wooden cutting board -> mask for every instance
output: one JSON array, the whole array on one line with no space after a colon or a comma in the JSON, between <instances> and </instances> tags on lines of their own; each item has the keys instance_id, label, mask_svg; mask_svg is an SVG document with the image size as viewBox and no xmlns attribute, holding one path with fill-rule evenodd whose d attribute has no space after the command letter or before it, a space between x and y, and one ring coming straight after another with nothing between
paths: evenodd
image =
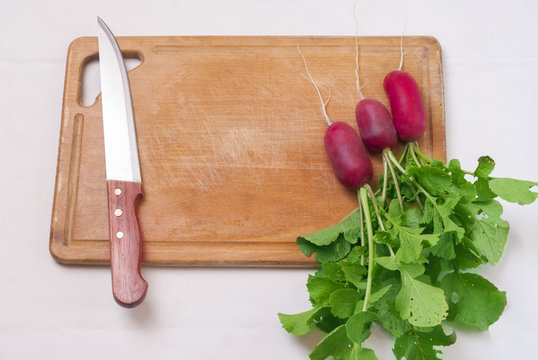
<instances>
[{"instance_id":1,"label":"wooden cutting board","mask_svg":"<svg viewBox=\"0 0 538 360\"><path fill-rule=\"evenodd\" d=\"M326 227L340 220L356 207L356 197L336 181L323 148L323 138L326 127L316 92L308 79L295 45L300 44L314 78L326 98L331 93L328 114L335 121L346 121L356 128L354 112L358 97L355 85L355 39L351 37L120 37L118 41L125 55L141 57L141 65L129 72L145 195L138 208L143 239L143 263L162 265L214 265L311 266L315 261L300 254L295 241L297 236ZM81 72L85 63L98 56L97 38L80 38L73 41L68 50L57 172L49 249L56 260L63 263L105 264L109 262L109 251L104 152L100 96L92 106L80 106ZM404 37L405 59L403 68L414 76L422 92L428 123L425 135L420 144L422 150L438 159L445 159L445 138L441 52L438 42L430 37ZM365 95L388 104L382 85L383 77L398 66L400 59L399 37L360 37L360 75ZM373 156L376 179L380 169L380 159Z\"/></svg>"}]
</instances>

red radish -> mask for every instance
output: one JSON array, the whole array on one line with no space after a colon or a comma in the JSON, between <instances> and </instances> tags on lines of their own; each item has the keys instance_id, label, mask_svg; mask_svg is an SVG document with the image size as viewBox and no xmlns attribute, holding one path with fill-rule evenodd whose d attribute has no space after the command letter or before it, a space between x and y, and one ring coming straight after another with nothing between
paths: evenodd
<instances>
[{"instance_id":1,"label":"red radish","mask_svg":"<svg viewBox=\"0 0 538 360\"><path fill-rule=\"evenodd\" d=\"M384 87L390 102L394 124L400 139L408 142L415 141L423 135L426 125L426 119L420 91L416 82L412 76L408 73L400 70L396 70L389 73L384 80Z\"/></svg>"},{"instance_id":2,"label":"red radish","mask_svg":"<svg viewBox=\"0 0 538 360\"><path fill-rule=\"evenodd\" d=\"M389 112L384 104L374 99L367 99L362 93L359 78L359 57L358 34L358 23L355 9L357 4L355 2L353 11L356 29L355 40L355 64L356 85L360 100L356 107L355 113L360 135L365 145L370 152L375 153L380 153L383 149L393 147L397 142L397 134Z\"/></svg>"},{"instance_id":3,"label":"red radish","mask_svg":"<svg viewBox=\"0 0 538 360\"><path fill-rule=\"evenodd\" d=\"M388 179L388 172L390 169L399 202L400 208L403 212L403 203L399 188L398 180L391 163L394 156L391 149L397 143L398 139L397 131L393 121L385 105L378 101L373 99L366 99L362 93L359 78L359 57L358 34L358 23L355 9L357 4L355 2L353 12L356 27L355 40L355 65L356 86L360 99L355 109L356 119L361 137L369 151L373 153L377 153L382 152L383 166L383 185L381 195L381 204L385 203ZM403 62L403 54L401 60Z\"/></svg>"},{"instance_id":4,"label":"red radish","mask_svg":"<svg viewBox=\"0 0 538 360\"><path fill-rule=\"evenodd\" d=\"M374 99L365 98L359 101L356 107L356 119L361 137L365 145L370 152L377 153L381 152L384 148L390 148L396 145L398 139L395 127L388 111L384 104Z\"/></svg>"},{"instance_id":5,"label":"red radish","mask_svg":"<svg viewBox=\"0 0 538 360\"><path fill-rule=\"evenodd\" d=\"M303 60L306 71L319 96L323 113L328 126L324 139L324 146L336 176L341 183L348 188L356 192L357 197L359 204L359 219L361 231L361 246L366 246L364 235L364 223L366 223L368 238L368 274L363 311L366 311L371 290L372 276L372 270L374 262L374 245L373 240L372 225L368 203L368 193L371 193L371 199L374 204L374 208L376 208L376 201L375 196L368 182L372 178L373 169L369 158L361 140L356 131L348 124L344 122L332 122L328 116L326 110L326 106L330 98L325 103L320 92L308 69L306 60L298 44L297 48ZM361 265L364 265L365 256L361 255Z\"/></svg>"},{"instance_id":6,"label":"red radish","mask_svg":"<svg viewBox=\"0 0 538 360\"><path fill-rule=\"evenodd\" d=\"M403 46L403 32L400 41L400 62L398 70L392 71L385 77L383 85L389 100L395 127L400 139L407 142L412 142L418 140L424 133L426 126L426 119L423 105L420 90L414 78L408 73L402 70L404 57Z\"/></svg>"},{"instance_id":7,"label":"red radish","mask_svg":"<svg viewBox=\"0 0 538 360\"><path fill-rule=\"evenodd\" d=\"M372 165L360 138L356 132L349 124L342 122L337 122L333 123L328 116L326 110L326 105L330 98L324 102L321 95L320 91L310 73L304 56L299 46L297 46L298 51L301 56L304 63L305 69L320 98L322 111L328 126L324 139L325 149L337 178L343 185L352 190L356 190L366 184L370 179L373 172Z\"/></svg>"},{"instance_id":8,"label":"red radish","mask_svg":"<svg viewBox=\"0 0 538 360\"><path fill-rule=\"evenodd\" d=\"M335 122L328 127L325 134L324 141L325 149L329 158L337 178L343 185L350 189L355 190L367 183L371 179L373 171L370 160L356 131L348 124L344 122Z\"/></svg>"}]
</instances>

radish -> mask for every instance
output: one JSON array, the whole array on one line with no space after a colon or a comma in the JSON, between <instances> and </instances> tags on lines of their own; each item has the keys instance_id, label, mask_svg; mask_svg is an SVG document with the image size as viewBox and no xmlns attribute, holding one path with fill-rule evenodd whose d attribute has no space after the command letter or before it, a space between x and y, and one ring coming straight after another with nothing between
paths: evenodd
<instances>
[{"instance_id":1,"label":"radish","mask_svg":"<svg viewBox=\"0 0 538 360\"><path fill-rule=\"evenodd\" d=\"M397 144L398 138L397 132L389 112L383 103L375 99L365 98L361 90L359 75L359 57L358 34L358 22L355 8L356 2L353 9L356 31L355 36L355 65L356 87L360 99L356 106L355 113L360 135L364 143L370 152L375 153L383 152L382 156L384 173L383 178L382 198L381 203L385 204L387 185L387 173L390 169L401 209L403 210L403 204L396 175L392 166L390 158L394 156L390 149Z\"/></svg>"},{"instance_id":2,"label":"radish","mask_svg":"<svg viewBox=\"0 0 538 360\"><path fill-rule=\"evenodd\" d=\"M350 189L355 190L361 187L369 181L373 172L372 166L369 158L356 131L348 124L344 122L334 122L327 128L324 139L325 149L337 178L345 186Z\"/></svg>"},{"instance_id":3,"label":"radish","mask_svg":"<svg viewBox=\"0 0 538 360\"><path fill-rule=\"evenodd\" d=\"M373 153L379 153L386 148L390 148L396 144L398 139L395 127L388 111L384 104L374 99L366 98L362 98L358 103L356 107L356 119L360 134L363 141L368 150Z\"/></svg>"},{"instance_id":4,"label":"radish","mask_svg":"<svg viewBox=\"0 0 538 360\"><path fill-rule=\"evenodd\" d=\"M372 166L369 158L359 137L354 129L348 124L344 122L332 122L328 116L326 110L326 106L331 97L325 103L320 92L308 69L306 60L299 46L296 46L302 58L307 73L316 90L321 102L322 111L328 126L325 135L324 141L325 149L337 178L344 186L351 190L357 190L367 183L371 179L373 172Z\"/></svg>"},{"instance_id":5,"label":"radish","mask_svg":"<svg viewBox=\"0 0 538 360\"><path fill-rule=\"evenodd\" d=\"M368 239L368 270L366 291L363 306L363 311L366 311L371 290L372 282L372 273L374 265L374 255L375 251L373 239L374 235L368 202L369 195L377 214L377 205L375 196L368 182L371 178L373 172L372 165L360 138L355 130L348 124L344 122L332 122L326 112L326 106L330 98L324 102L319 89L308 69L306 60L298 44L297 49L304 63L305 69L310 79L316 90L320 100L323 114L328 125L325 135L324 140L325 149L330 161L336 176L341 183L348 188L355 191L359 205L359 216L361 236L361 246L366 246L364 236L364 224L366 224L367 235ZM361 257L361 265L364 265L364 254Z\"/></svg>"},{"instance_id":6,"label":"radish","mask_svg":"<svg viewBox=\"0 0 538 360\"><path fill-rule=\"evenodd\" d=\"M403 33L400 40L400 49L401 55L399 69L389 72L383 82L384 88L389 100L395 127L399 137L403 141L410 142L418 140L424 133L426 126L426 119L420 91L415 79L408 73L402 70L404 56L403 47Z\"/></svg>"},{"instance_id":7,"label":"radish","mask_svg":"<svg viewBox=\"0 0 538 360\"><path fill-rule=\"evenodd\" d=\"M374 99L365 98L361 90L359 78L359 57L358 34L358 23L355 9L356 7L356 1L353 8L356 31L355 38L355 65L356 86L360 99L356 106L355 113L360 135L365 145L371 153L380 153L383 149L393 147L397 142L397 134L393 122L387 109L384 104Z\"/></svg>"},{"instance_id":8,"label":"radish","mask_svg":"<svg viewBox=\"0 0 538 360\"><path fill-rule=\"evenodd\" d=\"M408 73L400 70L393 70L385 77L383 85L390 102L394 124L400 139L409 142L418 140L424 133L426 125L426 120L420 92L417 84L413 77Z\"/></svg>"}]
</instances>

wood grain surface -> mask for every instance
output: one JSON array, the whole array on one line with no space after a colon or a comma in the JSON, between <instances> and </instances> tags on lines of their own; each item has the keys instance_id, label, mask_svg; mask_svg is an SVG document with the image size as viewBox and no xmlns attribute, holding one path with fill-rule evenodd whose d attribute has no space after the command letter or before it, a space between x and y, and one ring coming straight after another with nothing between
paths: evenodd
<instances>
[{"instance_id":1,"label":"wood grain surface","mask_svg":"<svg viewBox=\"0 0 538 360\"><path fill-rule=\"evenodd\" d=\"M142 64L129 72L145 195L138 208L143 240L142 263L161 265L294 266L313 266L314 260L300 253L295 242L297 236L323 228L340 220L356 207L356 197L341 186L335 178L323 148L323 137L326 127L317 95L306 75L295 45L300 44L314 78L325 97L332 93L327 112L334 121L345 121L356 128L354 112L358 97L355 85L355 39L349 37L118 37L119 45L126 56L140 56ZM50 252L61 263L107 264L110 259L104 152L100 97L90 106L80 106L80 81L83 65L98 55L97 38L80 38L73 41L68 50L56 184L51 227ZM425 135L419 142L422 150L438 159L445 159L445 140L441 50L437 41L430 37L404 37L405 58L403 69L414 76L421 90L428 122ZM399 37L359 37L360 73L364 95L388 104L382 85L383 77L398 66L400 58ZM376 178L380 170L380 156L373 158Z\"/></svg>"}]
</instances>

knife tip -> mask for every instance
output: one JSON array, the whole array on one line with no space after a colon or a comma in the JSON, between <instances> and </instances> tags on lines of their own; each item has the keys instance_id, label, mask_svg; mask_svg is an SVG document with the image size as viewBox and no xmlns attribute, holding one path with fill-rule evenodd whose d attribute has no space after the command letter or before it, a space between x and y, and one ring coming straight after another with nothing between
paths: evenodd
<instances>
[{"instance_id":1,"label":"knife tip","mask_svg":"<svg viewBox=\"0 0 538 360\"><path fill-rule=\"evenodd\" d=\"M102 26L100 27L106 26L105 22L98 16L97 17L97 21L98 25Z\"/></svg>"}]
</instances>

